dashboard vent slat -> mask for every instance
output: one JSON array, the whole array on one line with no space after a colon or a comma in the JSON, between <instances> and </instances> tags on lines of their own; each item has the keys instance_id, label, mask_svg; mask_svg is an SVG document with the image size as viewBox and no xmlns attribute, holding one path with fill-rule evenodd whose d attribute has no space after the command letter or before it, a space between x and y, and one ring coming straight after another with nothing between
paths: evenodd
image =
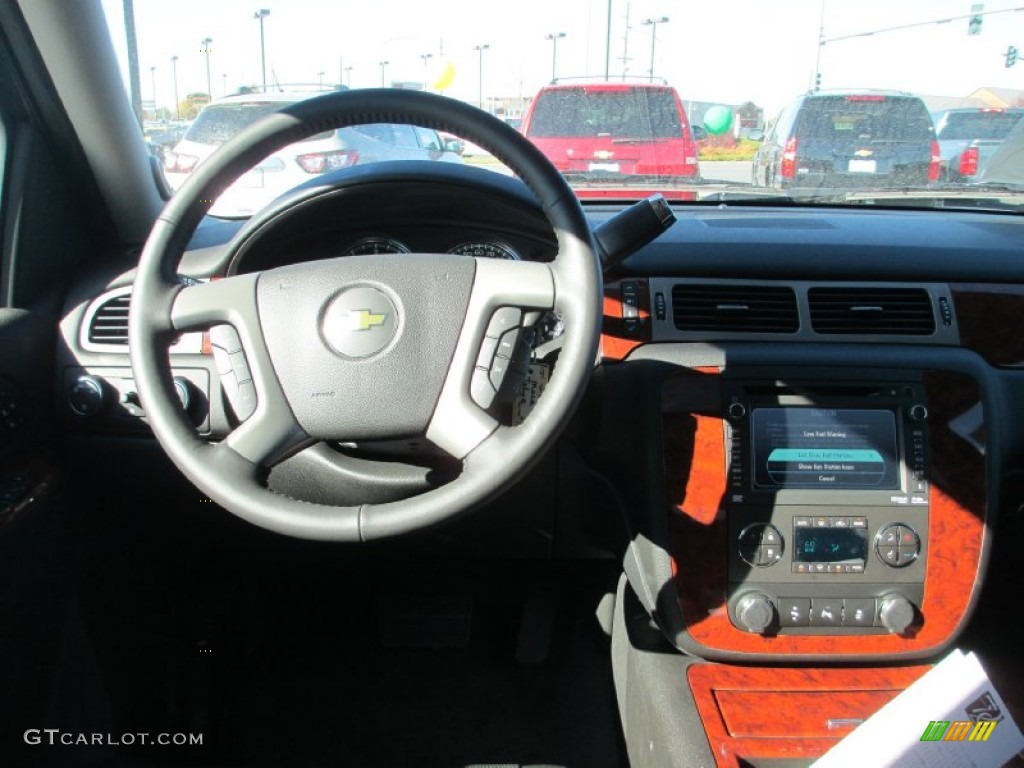
<instances>
[{"instance_id":1,"label":"dashboard vent slat","mask_svg":"<svg viewBox=\"0 0 1024 768\"><path fill-rule=\"evenodd\" d=\"M88 340L93 343L103 344L128 345L128 316L130 305L130 294L112 297L101 305L92 316L88 331Z\"/></svg>"},{"instance_id":2,"label":"dashboard vent slat","mask_svg":"<svg viewBox=\"0 0 1024 768\"><path fill-rule=\"evenodd\" d=\"M850 287L811 287L807 293L812 327L818 334L926 335L934 334L936 327L931 297L927 291L917 288Z\"/></svg>"},{"instance_id":3,"label":"dashboard vent slat","mask_svg":"<svg viewBox=\"0 0 1024 768\"><path fill-rule=\"evenodd\" d=\"M718 332L796 333L800 326L795 293L791 288L782 286L732 285L695 283L679 283L672 287L672 303L673 321L676 328L683 331Z\"/></svg>"}]
</instances>

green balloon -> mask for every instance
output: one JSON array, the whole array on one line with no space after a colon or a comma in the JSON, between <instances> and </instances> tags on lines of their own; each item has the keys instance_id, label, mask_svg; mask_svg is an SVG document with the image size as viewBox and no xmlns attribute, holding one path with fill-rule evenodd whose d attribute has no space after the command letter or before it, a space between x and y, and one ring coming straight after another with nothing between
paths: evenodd
<instances>
[{"instance_id":1,"label":"green balloon","mask_svg":"<svg viewBox=\"0 0 1024 768\"><path fill-rule=\"evenodd\" d=\"M713 106L704 114L704 126L710 135L720 135L725 133L732 127L733 114L731 110L724 106Z\"/></svg>"}]
</instances>

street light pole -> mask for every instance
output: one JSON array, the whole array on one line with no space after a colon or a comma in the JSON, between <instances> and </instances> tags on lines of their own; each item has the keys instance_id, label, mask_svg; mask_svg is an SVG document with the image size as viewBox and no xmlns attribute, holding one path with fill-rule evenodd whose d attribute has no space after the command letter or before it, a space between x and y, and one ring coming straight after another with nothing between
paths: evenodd
<instances>
[{"instance_id":1,"label":"street light pole","mask_svg":"<svg viewBox=\"0 0 1024 768\"><path fill-rule=\"evenodd\" d=\"M259 20L260 26L261 69L263 88L263 92L266 93L267 89L265 54L264 18L270 14L269 9L261 9L254 13L254 18Z\"/></svg>"},{"instance_id":2,"label":"street light pole","mask_svg":"<svg viewBox=\"0 0 1024 768\"><path fill-rule=\"evenodd\" d=\"M175 55L171 57L173 75L174 91L175 120L180 120L177 77L176 64L179 56Z\"/></svg>"},{"instance_id":3,"label":"street light pole","mask_svg":"<svg viewBox=\"0 0 1024 768\"><path fill-rule=\"evenodd\" d=\"M559 39L566 37L566 32L559 32L557 33L551 33L546 35L545 39L552 41L552 70L551 83L554 84L556 80L557 43Z\"/></svg>"},{"instance_id":4,"label":"street light pole","mask_svg":"<svg viewBox=\"0 0 1024 768\"><path fill-rule=\"evenodd\" d=\"M381 69L381 87L386 87L386 81L385 72L386 66L390 63L386 59L379 62Z\"/></svg>"},{"instance_id":5,"label":"street light pole","mask_svg":"<svg viewBox=\"0 0 1024 768\"><path fill-rule=\"evenodd\" d=\"M427 90L427 75L428 61L433 57L433 53L424 53L419 56L423 60L424 70L424 90Z\"/></svg>"},{"instance_id":6,"label":"street light pole","mask_svg":"<svg viewBox=\"0 0 1024 768\"><path fill-rule=\"evenodd\" d=\"M350 65L344 68L345 74L345 84L351 88L351 71L354 67Z\"/></svg>"},{"instance_id":7,"label":"street light pole","mask_svg":"<svg viewBox=\"0 0 1024 768\"><path fill-rule=\"evenodd\" d=\"M222 73L222 97L227 95L226 89L227 87L226 83L227 77L227 73Z\"/></svg>"},{"instance_id":8,"label":"street light pole","mask_svg":"<svg viewBox=\"0 0 1024 768\"><path fill-rule=\"evenodd\" d=\"M658 18L649 18L642 21L642 25L650 25L652 29L650 61L649 78L651 83L654 79L654 57L655 49L656 29L658 24L668 23L669 19L666 15Z\"/></svg>"},{"instance_id":9,"label":"street light pole","mask_svg":"<svg viewBox=\"0 0 1024 768\"><path fill-rule=\"evenodd\" d=\"M151 66L150 69L151 73L152 91L154 119L158 118L157 117L157 109L156 86L155 74L156 68L155 66Z\"/></svg>"},{"instance_id":10,"label":"street light pole","mask_svg":"<svg viewBox=\"0 0 1024 768\"><path fill-rule=\"evenodd\" d=\"M482 44L474 46L473 50L477 51L479 55L478 66L478 102L480 110L484 108L483 97L483 71L482 67L483 57L483 52L490 48L489 44Z\"/></svg>"},{"instance_id":11,"label":"street light pole","mask_svg":"<svg viewBox=\"0 0 1024 768\"><path fill-rule=\"evenodd\" d=\"M210 70L210 45L212 42L212 38L207 37L202 40L203 47L206 57L207 83L207 94L209 99L212 100L212 90Z\"/></svg>"}]
</instances>

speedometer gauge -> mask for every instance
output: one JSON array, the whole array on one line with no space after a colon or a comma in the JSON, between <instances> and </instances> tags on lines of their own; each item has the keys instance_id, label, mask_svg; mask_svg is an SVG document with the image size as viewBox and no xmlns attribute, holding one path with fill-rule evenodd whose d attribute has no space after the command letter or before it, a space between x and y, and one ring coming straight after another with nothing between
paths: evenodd
<instances>
[{"instance_id":1,"label":"speedometer gauge","mask_svg":"<svg viewBox=\"0 0 1024 768\"><path fill-rule=\"evenodd\" d=\"M348 245L341 255L349 256L379 254L410 253L409 247L396 239L380 236L373 236L360 239Z\"/></svg>"},{"instance_id":2,"label":"speedometer gauge","mask_svg":"<svg viewBox=\"0 0 1024 768\"><path fill-rule=\"evenodd\" d=\"M485 241L483 242L466 242L453 247L447 251L451 254L481 258L493 258L509 260L520 260L520 255L511 247L503 243L495 241Z\"/></svg>"}]
</instances>

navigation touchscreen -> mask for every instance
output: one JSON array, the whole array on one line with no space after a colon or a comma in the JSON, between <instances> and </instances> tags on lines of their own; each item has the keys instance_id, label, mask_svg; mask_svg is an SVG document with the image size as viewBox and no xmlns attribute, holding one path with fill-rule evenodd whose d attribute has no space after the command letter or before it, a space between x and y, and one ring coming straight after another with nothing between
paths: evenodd
<instances>
[{"instance_id":1,"label":"navigation touchscreen","mask_svg":"<svg viewBox=\"0 0 1024 768\"><path fill-rule=\"evenodd\" d=\"M768 489L897 489L899 485L899 468L895 414L888 410L837 409L805 407L756 408L752 414L752 427L755 486Z\"/></svg>"}]
</instances>

